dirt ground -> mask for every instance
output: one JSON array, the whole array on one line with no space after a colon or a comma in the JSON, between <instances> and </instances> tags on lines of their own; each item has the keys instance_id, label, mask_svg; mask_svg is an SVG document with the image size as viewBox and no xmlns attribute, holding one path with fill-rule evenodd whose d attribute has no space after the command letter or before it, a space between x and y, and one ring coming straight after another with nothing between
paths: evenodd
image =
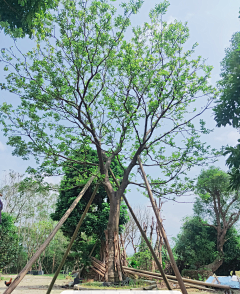
<instances>
[{"instance_id":1,"label":"dirt ground","mask_svg":"<svg viewBox=\"0 0 240 294\"><path fill-rule=\"evenodd\" d=\"M25 277L18 286L12 293L15 294L46 294L47 289L52 279L52 277L44 276L40 276L26 275ZM52 294L59 294L65 290L59 286L68 284L70 280L64 279L66 280L57 280L51 293ZM224 294L224 291L203 291L192 288L187 288L188 294ZM1 280L0 283L0 294L4 293L6 287L3 280ZM5 278L9 279L12 277L14 280L15 276L13 275L1 275ZM240 291L234 291L234 294L240 294ZM173 287L172 286L173 290L181 290ZM160 290L164 290L166 289L162 289Z\"/></svg>"},{"instance_id":2,"label":"dirt ground","mask_svg":"<svg viewBox=\"0 0 240 294\"><path fill-rule=\"evenodd\" d=\"M15 294L46 294L47 289L52 279L52 277L44 276L40 276L26 275L19 285L18 286L12 293ZM70 280L65 279L67 280L58 280L56 281L53 289L50 294L59 294L65 290L59 287L62 285L65 285L69 283ZM4 293L5 289L7 288L5 285L3 280L1 280L0 283L0 294ZM13 279L17 276L11 275L2 275L2 277L13 278Z\"/></svg>"}]
</instances>

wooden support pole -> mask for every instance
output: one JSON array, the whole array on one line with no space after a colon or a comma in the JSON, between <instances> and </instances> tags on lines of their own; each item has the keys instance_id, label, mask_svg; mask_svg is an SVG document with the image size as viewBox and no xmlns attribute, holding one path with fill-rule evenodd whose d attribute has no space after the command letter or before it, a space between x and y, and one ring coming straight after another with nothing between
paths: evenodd
<instances>
[{"instance_id":1,"label":"wooden support pole","mask_svg":"<svg viewBox=\"0 0 240 294\"><path fill-rule=\"evenodd\" d=\"M148 246L160 272L161 273L165 283L168 289L171 290L171 288L166 276L160 263L146 235L136 217L133 211L124 194L122 196L125 202L128 207L128 208L142 235L147 245ZM118 184L117 180L114 175L111 169L110 168L110 172L117 186L119 187L119 182Z\"/></svg>"},{"instance_id":2,"label":"wooden support pole","mask_svg":"<svg viewBox=\"0 0 240 294\"><path fill-rule=\"evenodd\" d=\"M162 222L159 216L157 208L155 204L151 189L149 184L145 173L143 168L142 163L139 156L138 155L138 160L142 174L143 178L145 182L149 197L155 214L157 221L158 225L160 229L169 255L171 264L178 281L180 288L183 294L187 294L187 292L186 288L184 284L181 276L176 263L170 246L168 241L166 233L163 227Z\"/></svg>"},{"instance_id":3,"label":"wooden support pole","mask_svg":"<svg viewBox=\"0 0 240 294\"><path fill-rule=\"evenodd\" d=\"M108 230L106 230L104 231L105 235L106 243L105 249L106 251L106 262L105 266L106 268L105 277L104 277L106 282L108 282L108 262L109 258L108 245Z\"/></svg>"},{"instance_id":4,"label":"wooden support pole","mask_svg":"<svg viewBox=\"0 0 240 294\"><path fill-rule=\"evenodd\" d=\"M71 248L79 230L88 211L96 194L98 189L98 185L96 185L96 187L93 193L92 194L90 199L84 211L78 224L76 228L69 244L61 262L52 280L46 293L46 294L50 294L54 284L63 266Z\"/></svg>"},{"instance_id":5,"label":"wooden support pole","mask_svg":"<svg viewBox=\"0 0 240 294\"><path fill-rule=\"evenodd\" d=\"M226 285L223 285L211 283L207 283L202 281L194 280L186 278L182 278L184 282L188 283L189 284L194 284L202 286L206 286L218 288L225 289L230 289L230 287ZM162 278L161 274L160 273L152 272L147 271L133 268L131 268L123 266L124 271L126 271L126 272L130 270L132 272L134 272L134 274L141 273L145 274L152 277L158 278ZM172 280L175 282L177 282L177 280L176 276L168 275L166 275L168 279Z\"/></svg>"},{"instance_id":6,"label":"wooden support pole","mask_svg":"<svg viewBox=\"0 0 240 294\"><path fill-rule=\"evenodd\" d=\"M96 177L96 175L93 175L88 181L82 190L77 197L73 202L69 208L65 213L54 229L45 241L40 247L37 251L18 275L12 283L5 291L3 294L10 294L14 290L24 277L39 257L41 254L46 248L57 232L69 216L78 203L85 193L93 181Z\"/></svg>"},{"instance_id":7,"label":"wooden support pole","mask_svg":"<svg viewBox=\"0 0 240 294\"><path fill-rule=\"evenodd\" d=\"M130 269L125 269L125 272L128 273L133 274L131 275L136 275L151 279L159 280L163 280L162 276L158 276L154 275L146 274L139 272L135 271L135 269L132 269L128 268ZM195 284L185 283L185 286L192 287L190 288L195 288L208 291L216 291L213 289L201 286ZM169 279L167 280L174 283L178 283L176 279L175 280L171 279Z\"/></svg>"}]
</instances>

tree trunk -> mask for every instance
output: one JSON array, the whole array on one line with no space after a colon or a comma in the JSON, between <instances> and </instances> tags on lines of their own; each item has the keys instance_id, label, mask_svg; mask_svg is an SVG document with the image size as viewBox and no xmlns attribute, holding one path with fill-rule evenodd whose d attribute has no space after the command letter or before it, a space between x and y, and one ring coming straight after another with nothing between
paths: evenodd
<instances>
[{"instance_id":1,"label":"tree trunk","mask_svg":"<svg viewBox=\"0 0 240 294\"><path fill-rule=\"evenodd\" d=\"M215 259L213 263L210 264L205 266L205 268L209 269L210 270L214 273L222 264L223 262L223 258L219 258L219 257Z\"/></svg>"},{"instance_id":2,"label":"tree trunk","mask_svg":"<svg viewBox=\"0 0 240 294\"><path fill-rule=\"evenodd\" d=\"M118 235L119 230L119 226L120 206L120 198L115 196L117 194L113 195L111 200L110 203L110 210L108 224L107 228L108 234L108 245L107 243L108 249L108 281L111 282L115 282L119 281L119 277L117 269L115 266L115 251L114 239L114 235L115 231ZM120 261L119 254L116 255L119 263L120 265Z\"/></svg>"}]
</instances>

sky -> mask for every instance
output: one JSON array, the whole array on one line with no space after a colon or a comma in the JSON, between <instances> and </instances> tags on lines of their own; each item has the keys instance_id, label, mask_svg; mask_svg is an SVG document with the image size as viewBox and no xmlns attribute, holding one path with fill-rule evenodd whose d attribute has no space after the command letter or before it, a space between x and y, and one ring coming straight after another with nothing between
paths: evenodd
<instances>
[{"instance_id":1,"label":"sky","mask_svg":"<svg viewBox=\"0 0 240 294\"><path fill-rule=\"evenodd\" d=\"M196 56L200 55L206 59L206 63L214 67L210 81L214 85L219 78L220 72L220 63L224 56L224 50L229 46L229 42L233 33L239 31L240 25L239 12L240 2L236 0L180 0L171 0L169 9L165 17L166 21L171 22L176 19L183 22L188 22L188 26L190 30L190 37L186 45L190 49L193 44L197 42L199 44L196 50ZM190 203L175 203L171 201L164 203L163 208L164 227L165 227L167 234L170 239L178 234L182 223L183 218L192 214L192 203L194 200L194 196L190 197L183 197L178 201ZM207 127L215 130L209 135L202 136L202 141L206 142L214 148L219 148L223 145L229 145L234 146L240 136L236 130L230 127L216 128L212 111L204 112L202 117L207 123ZM34 164L33 160L28 161L24 161L20 158L12 156L12 148L6 145L7 139L0 130L0 181L4 172L10 169L20 173L24 173L27 167ZM149 10L161 1L151 0L144 1L144 3L139 14L133 16L132 25L140 25L147 21ZM141 207L149 206L151 204L146 197L140 194L134 187L127 196L132 207L140 206ZM0 48L12 46L12 41L9 37L0 32ZM15 97L8 93L0 91L0 104L4 101L14 101ZM22 48L29 50L32 46L32 41L25 39L20 42ZM227 171L225 164L225 159L221 158L215 165ZM2 82L4 78L3 66L0 62L0 81ZM197 167L190 172L195 177L200 171ZM56 178L52 178L47 180L55 183L60 180ZM120 2L116 0L116 5ZM131 31L128 36L131 37Z\"/></svg>"}]
</instances>

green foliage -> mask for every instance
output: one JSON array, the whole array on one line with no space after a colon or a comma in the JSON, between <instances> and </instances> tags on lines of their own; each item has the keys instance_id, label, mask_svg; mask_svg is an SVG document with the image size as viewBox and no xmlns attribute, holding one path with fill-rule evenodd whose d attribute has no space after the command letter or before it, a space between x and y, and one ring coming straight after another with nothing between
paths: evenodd
<instances>
[{"instance_id":1,"label":"green foliage","mask_svg":"<svg viewBox=\"0 0 240 294\"><path fill-rule=\"evenodd\" d=\"M32 37L34 26L34 21L38 16L39 18L43 17L47 10L56 7L59 1L57 0L19 0L21 1L15 0L0 0L0 28L4 29L5 33L7 33L16 37L24 37L26 34Z\"/></svg>"},{"instance_id":2,"label":"green foliage","mask_svg":"<svg viewBox=\"0 0 240 294\"><path fill-rule=\"evenodd\" d=\"M22 226L19 230L18 239L20 246L17 253L15 257L15 262L11 264L8 271L15 273L24 267L27 262L39 248L49 235L57 224L50 219L45 219L26 226ZM47 247L43 253L33 266L33 270L37 270L41 269L48 273L51 273L55 271L60 263L64 254L68 244L68 240L63 234L60 229Z\"/></svg>"},{"instance_id":3,"label":"green foliage","mask_svg":"<svg viewBox=\"0 0 240 294\"><path fill-rule=\"evenodd\" d=\"M230 47L225 50L225 56L221 64L221 79L218 83L219 88L220 92L220 98L218 99L214 108L215 115L215 119L218 127L223 126L230 125L235 128L239 128L240 116L240 99L239 101L240 90L240 32L238 32L233 35L231 39L231 43ZM231 169L230 173L230 187L233 189L239 189L240 185L240 175L239 171L240 155L240 144L235 145L234 147L228 146L225 149L224 155L228 155L226 162L227 166Z\"/></svg>"},{"instance_id":4,"label":"green foliage","mask_svg":"<svg viewBox=\"0 0 240 294\"><path fill-rule=\"evenodd\" d=\"M236 32L232 37L231 41L231 46L225 50L225 56L221 64L221 79L218 84L220 91L220 96L214 109L215 113L215 119L217 123L217 126L226 126L227 124L231 125L236 128L239 128L240 108L239 100L240 90L240 36L240 32Z\"/></svg>"},{"instance_id":5,"label":"green foliage","mask_svg":"<svg viewBox=\"0 0 240 294\"><path fill-rule=\"evenodd\" d=\"M190 217L184 219L180 234L174 239L175 243L174 250L177 256L177 262L179 266L183 269L184 268L198 269L207 264L213 262L218 255L216 248L216 233L215 229L211 227L205 226L206 222L203 222L197 217L188 218Z\"/></svg>"},{"instance_id":6,"label":"green foliage","mask_svg":"<svg viewBox=\"0 0 240 294\"><path fill-rule=\"evenodd\" d=\"M210 263L214 261L218 255L217 246L217 234L216 230L212 227L206 226L206 222L197 217L189 217L184 219L184 222L181 228L181 231L175 239L174 251L176 255L177 264L181 270L185 269L199 269ZM231 270L240 268L240 236L237 230L233 227L227 232L226 238L227 242L224 244L224 261L220 268L216 271L218 275L229 275Z\"/></svg>"},{"instance_id":7,"label":"green foliage","mask_svg":"<svg viewBox=\"0 0 240 294\"><path fill-rule=\"evenodd\" d=\"M28 169L32 172L46 175L61 174L64 161L74 164L73 150L85 150L89 144L93 144L98 151L98 163L101 167L101 173L105 175L111 161L115 156L126 168L120 190L124 191L129 183L128 179L135 176L136 158L140 153L143 162L160 169L155 178L149 178L154 186L154 193L160 196L170 194L181 195L192 186L193 182L186 177L186 173L195 165L202 165L207 159L211 148L200 142L200 133L209 133L201 120L199 131L192 122L210 105L216 94L215 90L208 83L212 67L205 64L201 57L193 59L196 44L189 50L184 52L183 48L189 37L189 31L186 25L176 21L170 24L163 20L169 2L165 1L150 11L150 23L146 23L141 27L133 27L133 38L129 41L124 40L124 33L130 25L130 16L141 8L142 1L131 1L122 5L124 15L116 15L116 9L107 1L87 1L85 6L66 0L57 12L46 13L45 17L37 19L36 46L32 50L15 59L14 49L3 49L0 60L6 65L7 82L1 84L1 88L16 94L19 98L19 106L3 103L0 109L0 121L5 135L9 138L8 144L14 148L13 154L26 160L33 156L38 164L38 170ZM195 107L195 102L201 98L201 105L205 105L199 112ZM86 164L86 158L83 152L77 160L81 164Z\"/></svg>"},{"instance_id":8,"label":"green foliage","mask_svg":"<svg viewBox=\"0 0 240 294\"><path fill-rule=\"evenodd\" d=\"M143 270L152 271L152 262L153 258L151 253L145 241L142 239L140 244L138 247L138 251L135 253L130 257L128 259L129 264L134 268L138 268ZM162 261L162 265L164 269L165 266L165 261Z\"/></svg>"},{"instance_id":9,"label":"green foliage","mask_svg":"<svg viewBox=\"0 0 240 294\"><path fill-rule=\"evenodd\" d=\"M229 188L229 175L223 171L215 167L211 167L207 170L203 170L198 178L196 189L197 196L194 205L194 210L195 214L201 217L206 220L210 220L212 225L218 225L218 222L222 222L226 221L231 226L237 221L239 217L240 201L240 197L237 191L231 191Z\"/></svg>"},{"instance_id":10,"label":"green foliage","mask_svg":"<svg viewBox=\"0 0 240 294\"><path fill-rule=\"evenodd\" d=\"M17 255L19 248L17 229L14 224L14 220L12 216L4 212L2 212L2 222L0 225L0 270L2 270L7 266L8 266L16 261Z\"/></svg>"},{"instance_id":11,"label":"green foliage","mask_svg":"<svg viewBox=\"0 0 240 294\"><path fill-rule=\"evenodd\" d=\"M104 232L107 227L109 217L110 205L106 192L103 186L101 185L85 218L77 236L72 250L75 251L75 255L79 257L82 263L87 263L88 259L88 256L97 240L103 240L105 237ZM74 163L72 168L68 166L64 167L64 176L60 185L60 193L57 202L55 211L51 216L54 221L59 221L81 190L91 173L91 166ZM88 203L93 192L95 183L93 183L86 192L79 203L63 225L62 230L65 236L69 237L70 239ZM124 225L128 220L127 207L123 203L120 207L119 233L123 232ZM112 160L111 167L116 176L121 177L123 172L117 160ZM87 160L93 163L98 161L97 152L89 148L87 156ZM95 251L97 252L99 245ZM81 154L81 151L76 152Z\"/></svg>"}]
</instances>

